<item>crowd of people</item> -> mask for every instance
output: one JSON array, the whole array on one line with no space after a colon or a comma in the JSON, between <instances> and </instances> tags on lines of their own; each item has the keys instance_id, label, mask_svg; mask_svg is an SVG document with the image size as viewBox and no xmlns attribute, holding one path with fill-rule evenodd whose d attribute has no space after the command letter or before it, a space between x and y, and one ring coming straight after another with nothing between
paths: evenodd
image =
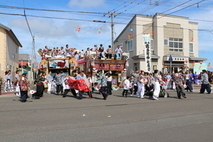
<instances>
[{"instance_id":1,"label":"crowd of people","mask_svg":"<svg viewBox=\"0 0 213 142\"><path fill-rule=\"evenodd\" d=\"M69 48L69 47L68 43L65 48L63 47L57 47L51 48L47 46L46 45L44 49L39 49L38 52L39 55L41 56L42 60L48 58L68 57L72 57L76 59L77 60L81 59L85 57L85 55L91 55L96 59L120 59L123 52L122 48L119 44L113 52L113 50L110 44L107 49L101 43L99 47L96 44L93 49L88 47L85 51L83 50L80 51L75 48Z\"/></svg>"},{"instance_id":2,"label":"crowd of people","mask_svg":"<svg viewBox=\"0 0 213 142\"><path fill-rule=\"evenodd\" d=\"M169 93L165 90L169 89L173 89L177 91L177 96L180 100L181 97L186 98L186 91L193 92L193 83L201 84L200 93L204 93L206 91L209 95L211 92L211 87L210 83L212 82L212 73L204 70L198 76L189 71L183 72L182 71L171 74L168 73L164 74L157 70L154 71L154 73L150 73L136 70L131 75L126 77L120 84L123 89L122 96L127 98L128 94L135 95L139 98L143 98L147 96L157 101L160 96L165 97L169 96ZM96 84L92 81L91 77L87 77L83 71L80 72L71 76L66 76L62 71L58 71L56 74L52 74L51 71L47 75L43 72L40 72L34 82L36 86L36 91L32 95L32 99L39 99L43 97L43 93L46 89L48 94L53 94L60 95L64 98L66 97L68 92L71 92L74 97L81 100L86 93L91 99L93 97L92 92L94 91L93 88ZM4 84L4 88L5 92L10 91L15 91L17 96L20 96L20 102L26 102L30 88L30 83L25 73L21 73L21 71L16 71L15 77L15 81L12 83L11 74L11 70L5 72ZM104 100L106 100L108 96L112 94L111 90L112 86L112 77L111 72L105 73L99 70L96 74L99 88L99 91L102 95Z\"/></svg>"},{"instance_id":3,"label":"crowd of people","mask_svg":"<svg viewBox=\"0 0 213 142\"><path fill-rule=\"evenodd\" d=\"M15 76L15 80L13 83L12 79L11 72L10 70L6 72L5 71L4 86L4 91L7 92L15 92L15 95L20 96L20 101L22 102L26 102L29 97L28 93L32 93L32 99L39 99L44 96L43 95L45 90L49 94L53 94L61 96L64 98L67 96L68 92L71 92L73 96L74 97L80 100L83 98L83 95L88 94L89 98L92 98L92 90L93 92L92 85L92 80L91 78L86 76L84 72L85 71L79 71L81 72L75 74L72 76L66 76L66 74L61 71L57 71L54 75L50 70L49 74L47 74L41 71L40 72L36 78L34 82L35 86L35 91L32 91L30 87L30 83L25 73L21 73L21 71L17 70ZM112 78L111 76L106 74L102 74L102 72L98 72L97 75L98 80L101 87L100 86L100 91L103 96L103 99L106 100L109 93L110 96L111 94L111 89L107 88L111 88L111 84L108 83L109 79Z\"/></svg>"},{"instance_id":4,"label":"crowd of people","mask_svg":"<svg viewBox=\"0 0 213 142\"><path fill-rule=\"evenodd\" d=\"M165 91L168 89L173 89L177 91L177 95L180 100L181 97L186 98L186 91L189 92L187 91L193 92L193 85L194 83L201 84L200 93L205 93L205 89L209 95L211 92L211 88L210 82L212 82L212 76L211 72L207 72L206 70L203 70L200 75L196 75L189 71L183 72L182 71L176 72L172 74L163 74L157 70L155 70L154 73L149 73L142 71L136 71L131 74L131 76L127 76L127 78L123 81L121 87L122 85L124 89L122 95L123 96L127 97L128 90L129 92L130 90L130 94L136 94L138 98L142 98L146 95L155 100L158 100L159 96L167 97L169 94Z\"/></svg>"}]
</instances>

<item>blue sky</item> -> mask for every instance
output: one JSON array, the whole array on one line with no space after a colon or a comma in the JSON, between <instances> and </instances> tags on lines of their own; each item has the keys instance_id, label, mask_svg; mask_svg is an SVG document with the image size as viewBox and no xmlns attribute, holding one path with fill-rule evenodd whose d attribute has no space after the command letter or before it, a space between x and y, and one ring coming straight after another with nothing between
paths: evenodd
<instances>
[{"instance_id":1,"label":"blue sky","mask_svg":"<svg viewBox=\"0 0 213 142\"><path fill-rule=\"evenodd\" d=\"M212 54L213 50L212 46L213 44L213 26L212 28L213 20L213 0L204 0L206 1L198 0L0 0L0 12L3 13L24 14L23 9L16 9L2 8L2 5L42 9L63 10L74 11L93 12L97 12L101 14L81 13L67 13L40 11L25 10L27 15L31 15L66 18L74 19L76 20L61 20L49 18L28 17L29 24L36 41L36 51L40 48L42 48L46 45L50 47L60 47L69 44L70 47L81 49L85 49L88 47L92 47L96 44L102 44L106 47L111 43L110 18L106 15L105 17L103 13L111 12L122 13L114 18L115 23L115 37L119 35L119 34L125 26L135 14L153 15L156 13L162 13L189 17L190 20L199 24L199 57L208 58L206 62L210 62L213 66L213 58ZM20 51L20 53L26 54L31 54L32 40L24 17L0 14L0 23L12 29L24 47ZM108 22L106 23L98 23L90 22L93 20L100 20ZM79 26L82 27L78 33L75 29ZM98 32L102 29L100 33Z\"/></svg>"}]
</instances>

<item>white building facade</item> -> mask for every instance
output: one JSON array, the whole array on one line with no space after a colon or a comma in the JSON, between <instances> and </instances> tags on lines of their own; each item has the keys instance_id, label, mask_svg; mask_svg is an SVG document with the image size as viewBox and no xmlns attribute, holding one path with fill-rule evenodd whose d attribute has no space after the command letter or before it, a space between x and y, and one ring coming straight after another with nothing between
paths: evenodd
<instances>
[{"instance_id":1,"label":"white building facade","mask_svg":"<svg viewBox=\"0 0 213 142\"><path fill-rule=\"evenodd\" d=\"M128 74L135 70L142 70L146 71L151 72L156 69L166 72L173 72L175 71L192 69L194 64L204 61L206 59L198 57L198 23L190 22L188 17L177 16L171 15L166 15L157 13L153 16L139 15L135 15L114 42L115 46L120 45L123 47L124 52L129 52L130 56L130 65L128 69ZM150 70L148 70L147 65L147 51L151 52L151 57ZM146 46L147 42L147 36L149 36L149 46L150 50L147 50ZM170 55L172 58L172 69L169 60Z\"/></svg>"}]
</instances>

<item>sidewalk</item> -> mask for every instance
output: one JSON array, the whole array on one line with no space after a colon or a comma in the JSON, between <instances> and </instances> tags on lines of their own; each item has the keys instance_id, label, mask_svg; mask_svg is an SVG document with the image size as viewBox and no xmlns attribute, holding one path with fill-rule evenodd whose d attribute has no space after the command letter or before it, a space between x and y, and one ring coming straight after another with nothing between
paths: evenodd
<instances>
[{"instance_id":1,"label":"sidewalk","mask_svg":"<svg viewBox=\"0 0 213 142\"><path fill-rule=\"evenodd\" d=\"M1 96L11 95L15 95L16 91L4 92L3 90L0 95Z\"/></svg>"}]
</instances>

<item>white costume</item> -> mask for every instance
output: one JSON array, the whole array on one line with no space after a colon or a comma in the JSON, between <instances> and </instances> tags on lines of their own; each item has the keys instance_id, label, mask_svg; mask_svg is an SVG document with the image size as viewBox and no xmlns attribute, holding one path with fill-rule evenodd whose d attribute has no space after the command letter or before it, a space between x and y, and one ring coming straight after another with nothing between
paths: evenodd
<instances>
[{"instance_id":1,"label":"white costume","mask_svg":"<svg viewBox=\"0 0 213 142\"><path fill-rule=\"evenodd\" d=\"M144 98L145 88L145 87L144 83L147 82L147 79L143 78L145 77L139 76L139 79L137 84L138 86L137 94L138 98Z\"/></svg>"},{"instance_id":2,"label":"white costume","mask_svg":"<svg viewBox=\"0 0 213 142\"><path fill-rule=\"evenodd\" d=\"M154 81L154 86L153 99L158 100L158 99L160 92L160 85L159 81L161 80L161 76L157 74L155 74L154 77L155 83Z\"/></svg>"},{"instance_id":3,"label":"white costume","mask_svg":"<svg viewBox=\"0 0 213 142\"><path fill-rule=\"evenodd\" d=\"M47 93L49 93L50 95L51 91L51 88L53 80L53 76L52 78L51 74L50 74L46 76L46 80L48 81L47 86L48 86Z\"/></svg>"},{"instance_id":4,"label":"white costume","mask_svg":"<svg viewBox=\"0 0 213 142\"><path fill-rule=\"evenodd\" d=\"M5 84L4 88L5 92L9 91L13 91L13 87L11 78L11 74L7 74L5 77Z\"/></svg>"},{"instance_id":5,"label":"white costume","mask_svg":"<svg viewBox=\"0 0 213 142\"><path fill-rule=\"evenodd\" d=\"M20 89L19 82L20 78L18 74L17 75L16 73L15 78L17 81L17 85L16 83L15 89L16 93L15 94L16 96L20 96Z\"/></svg>"}]
</instances>

